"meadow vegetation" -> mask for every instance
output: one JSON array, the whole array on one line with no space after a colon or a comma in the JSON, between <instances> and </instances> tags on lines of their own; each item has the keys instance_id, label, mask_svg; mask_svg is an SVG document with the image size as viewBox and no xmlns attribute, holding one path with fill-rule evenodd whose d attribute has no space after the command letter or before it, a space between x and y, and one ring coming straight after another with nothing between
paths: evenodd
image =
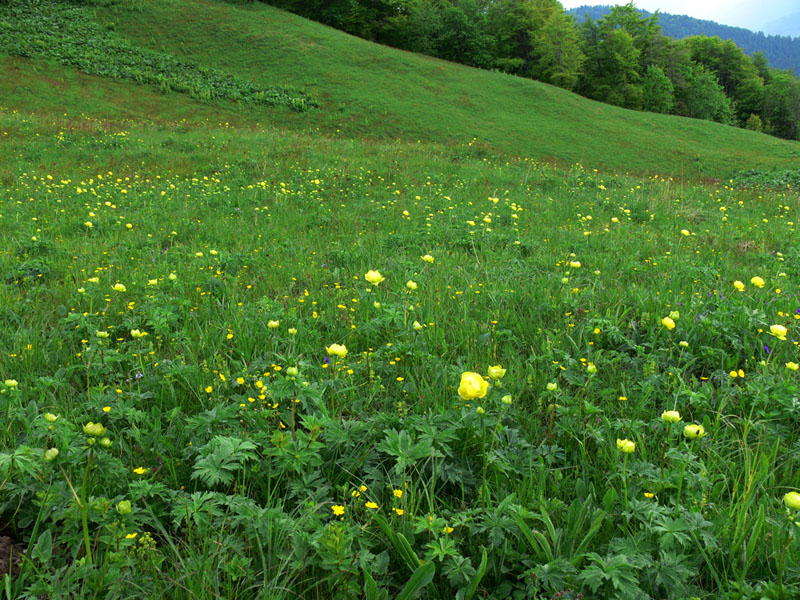
<instances>
[{"instance_id":1,"label":"meadow vegetation","mask_svg":"<svg viewBox=\"0 0 800 600\"><path fill-rule=\"evenodd\" d=\"M722 182L673 177L659 160L674 149L654 146L648 174L617 173L535 159L456 130L436 141L336 134L329 97L307 112L208 101L122 81L108 81L28 59L4 58L3 68L31 74L27 83L8 90L0 115L0 339L0 532L28 549L17 574L2 579L3 598L520 598L793 598L800 592L799 382L800 261L797 181L786 171L797 145L705 122L702 130L733 146L745 135L757 170L728 178L745 157L720 168L711 149L697 171ZM209 2L208 9L280 16L301 27L301 20L264 6L246 10ZM62 107L46 90L54 79L64 84ZM144 3L134 14L145 15L177 3ZM314 90L265 71L275 85ZM603 160L623 162L610 139ZM685 120L660 116L676 133ZM241 62L227 73L247 81ZM483 73L500 86L516 79ZM423 60L384 49L395 60ZM196 55L194 65L222 68ZM32 110L16 110L27 96Z\"/></svg>"}]
</instances>

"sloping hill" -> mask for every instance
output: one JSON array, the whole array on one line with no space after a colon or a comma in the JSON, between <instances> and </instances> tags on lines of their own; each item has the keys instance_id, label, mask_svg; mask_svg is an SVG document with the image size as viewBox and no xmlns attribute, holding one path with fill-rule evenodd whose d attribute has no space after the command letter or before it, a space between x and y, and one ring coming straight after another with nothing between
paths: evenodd
<instances>
[{"instance_id":1,"label":"sloping hill","mask_svg":"<svg viewBox=\"0 0 800 600\"><path fill-rule=\"evenodd\" d=\"M202 106L203 115L214 114L221 120L236 118L245 123L257 122L291 129L370 139L397 139L463 143L473 139L494 152L553 160L612 170L669 173L677 175L724 177L742 168L787 168L800 156L800 144L703 121L630 111L594 102L555 87L507 75L482 71L379 46L262 4L234 5L212 0L145 0L95 9L90 13L134 43L204 67L213 67L233 76L260 85L288 85L310 93L320 108L304 113L221 102L214 111L209 103L174 94L163 97L168 108L151 111L154 118L171 114L192 115L192 106ZM52 84L37 76L37 64L17 59L5 59L4 69L16 68L16 83L0 90L0 106L27 109L35 102L44 110L42 88L49 91ZM50 109L63 112L66 107L55 93ZM132 114L144 111L136 102L129 102ZM109 81L98 85L108 90L121 84ZM72 79L56 75L59 81Z\"/></svg>"}]
</instances>

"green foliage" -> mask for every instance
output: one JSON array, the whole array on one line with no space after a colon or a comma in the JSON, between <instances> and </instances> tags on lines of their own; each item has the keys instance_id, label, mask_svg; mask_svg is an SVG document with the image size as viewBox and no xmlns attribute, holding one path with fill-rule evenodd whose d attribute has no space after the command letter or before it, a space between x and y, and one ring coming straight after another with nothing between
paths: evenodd
<instances>
[{"instance_id":1,"label":"green foliage","mask_svg":"<svg viewBox=\"0 0 800 600\"><path fill-rule=\"evenodd\" d=\"M179 60L168 54L139 48L93 20L88 10L59 0L14 0L0 10L0 53L24 57L51 59L61 64L73 66L86 73L118 79L128 79L138 83L158 86L160 90L185 93L202 100L232 100L246 103L288 107L301 112L316 105L306 94L277 86L262 86L230 76L218 70L203 67Z\"/></svg>"},{"instance_id":2,"label":"green foliage","mask_svg":"<svg viewBox=\"0 0 800 600\"><path fill-rule=\"evenodd\" d=\"M661 68L654 65L649 65L642 82L643 96L643 109L651 112L668 113L671 111L674 101L674 89L672 83Z\"/></svg>"}]
</instances>

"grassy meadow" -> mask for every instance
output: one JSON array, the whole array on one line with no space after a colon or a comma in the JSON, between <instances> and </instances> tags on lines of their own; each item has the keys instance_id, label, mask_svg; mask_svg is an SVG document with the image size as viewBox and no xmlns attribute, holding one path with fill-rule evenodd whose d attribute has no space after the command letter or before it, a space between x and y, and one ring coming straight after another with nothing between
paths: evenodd
<instances>
[{"instance_id":1,"label":"grassy meadow","mask_svg":"<svg viewBox=\"0 0 800 600\"><path fill-rule=\"evenodd\" d=\"M169 0L84 9L138 45L247 82L307 92L317 105L306 110L218 99L93 75L38 57L1 56L0 72L22 75L0 89L0 465L0 532L27 552L0 584L2 598L345 599L795 598L800 594L800 476L800 297L798 185L769 173L791 167L800 145L714 124L613 109L540 84L454 66L375 46L264 6ZM388 81L404 61L431 85L400 78L419 104L405 103ZM335 87L336 65L320 61L326 50L352 69ZM446 96L452 92L474 109L466 119ZM537 108L521 117L509 108L529 101ZM598 120L567 102L604 111ZM257 63L260 44L275 51ZM525 133L547 127L534 142ZM731 178L749 166L762 171Z\"/></svg>"}]
</instances>

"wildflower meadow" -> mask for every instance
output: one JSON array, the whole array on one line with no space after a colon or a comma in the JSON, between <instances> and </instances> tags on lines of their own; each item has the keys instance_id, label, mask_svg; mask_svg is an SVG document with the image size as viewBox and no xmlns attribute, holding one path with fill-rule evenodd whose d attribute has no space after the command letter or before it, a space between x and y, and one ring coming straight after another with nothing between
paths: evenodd
<instances>
[{"instance_id":1,"label":"wildflower meadow","mask_svg":"<svg viewBox=\"0 0 800 600\"><path fill-rule=\"evenodd\" d=\"M475 155L472 144L439 149L399 144L367 147L344 141L267 155L265 171L233 164L187 170L179 153L144 168L119 159L171 149L156 131L58 132L29 144L0 200L0 317L0 395L4 424L0 457L0 503L5 533L25 554L3 585L8 598L60 597L137 598L583 598L792 597L797 594L798 427L798 207L796 190L686 184L664 176L639 177ZM54 145L65 166L26 159ZM6 115L2 130L24 129L27 116ZM222 127L204 153L234 142ZM107 147L110 155L82 163L86 150Z\"/></svg>"},{"instance_id":2,"label":"wildflower meadow","mask_svg":"<svg viewBox=\"0 0 800 600\"><path fill-rule=\"evenodd\" d=\"M685 125L729 144L709 155L648 142L649 154L596 133L587 160L578 162L567 115L543 151L525 134L504 151L500 126L491 141L464 135L469 119L439 118L436 126L464 126L450 137L418 137L410 119L392 129L388 109L368 114L369 96L347 114L311 85L272 75L251 89L243 69L230 77L207 59L176 54L178 45L194 52L202 43L187 36L147 52L119 39L126 26L80 27L126 58L103 57L105 69L124 68L118 80L101 79L102 69L75 74L81 46L67 35L53 65L39 55L0 56L2 72L27 74L23 84L0 87L0 594L3 599L67 599L405 600L658 599L790 599L800 597L800 206L796 173L797 144L715 124ZM385 54L397 63L424 60L384 48L365 55L366 42L308 25L323 48L329 35L359 50L340 54L378 69ZM138 1L63 11L74 19L126 9L134 20L178 4ZM255 24L279 10L208 1L210 15L228 11ZM28 10L13 0L14 16L0 19L0 32L32 27ZM765 162L747 170L746 156L728 156L740 140ZM583 101L583 117L628 112ZM689 119L650 115L648 123L672 123L674 138ZM159 67L145 77L126 61L146 59ZM509 75L482 73L486 80L518 85ZM181 89L209 78L222 87ZM467 68L435 66L450 78ZM527 82L519 99L545 86ZM299 31L302 20L281 15Z\"/></svg>"}]
</instances>

